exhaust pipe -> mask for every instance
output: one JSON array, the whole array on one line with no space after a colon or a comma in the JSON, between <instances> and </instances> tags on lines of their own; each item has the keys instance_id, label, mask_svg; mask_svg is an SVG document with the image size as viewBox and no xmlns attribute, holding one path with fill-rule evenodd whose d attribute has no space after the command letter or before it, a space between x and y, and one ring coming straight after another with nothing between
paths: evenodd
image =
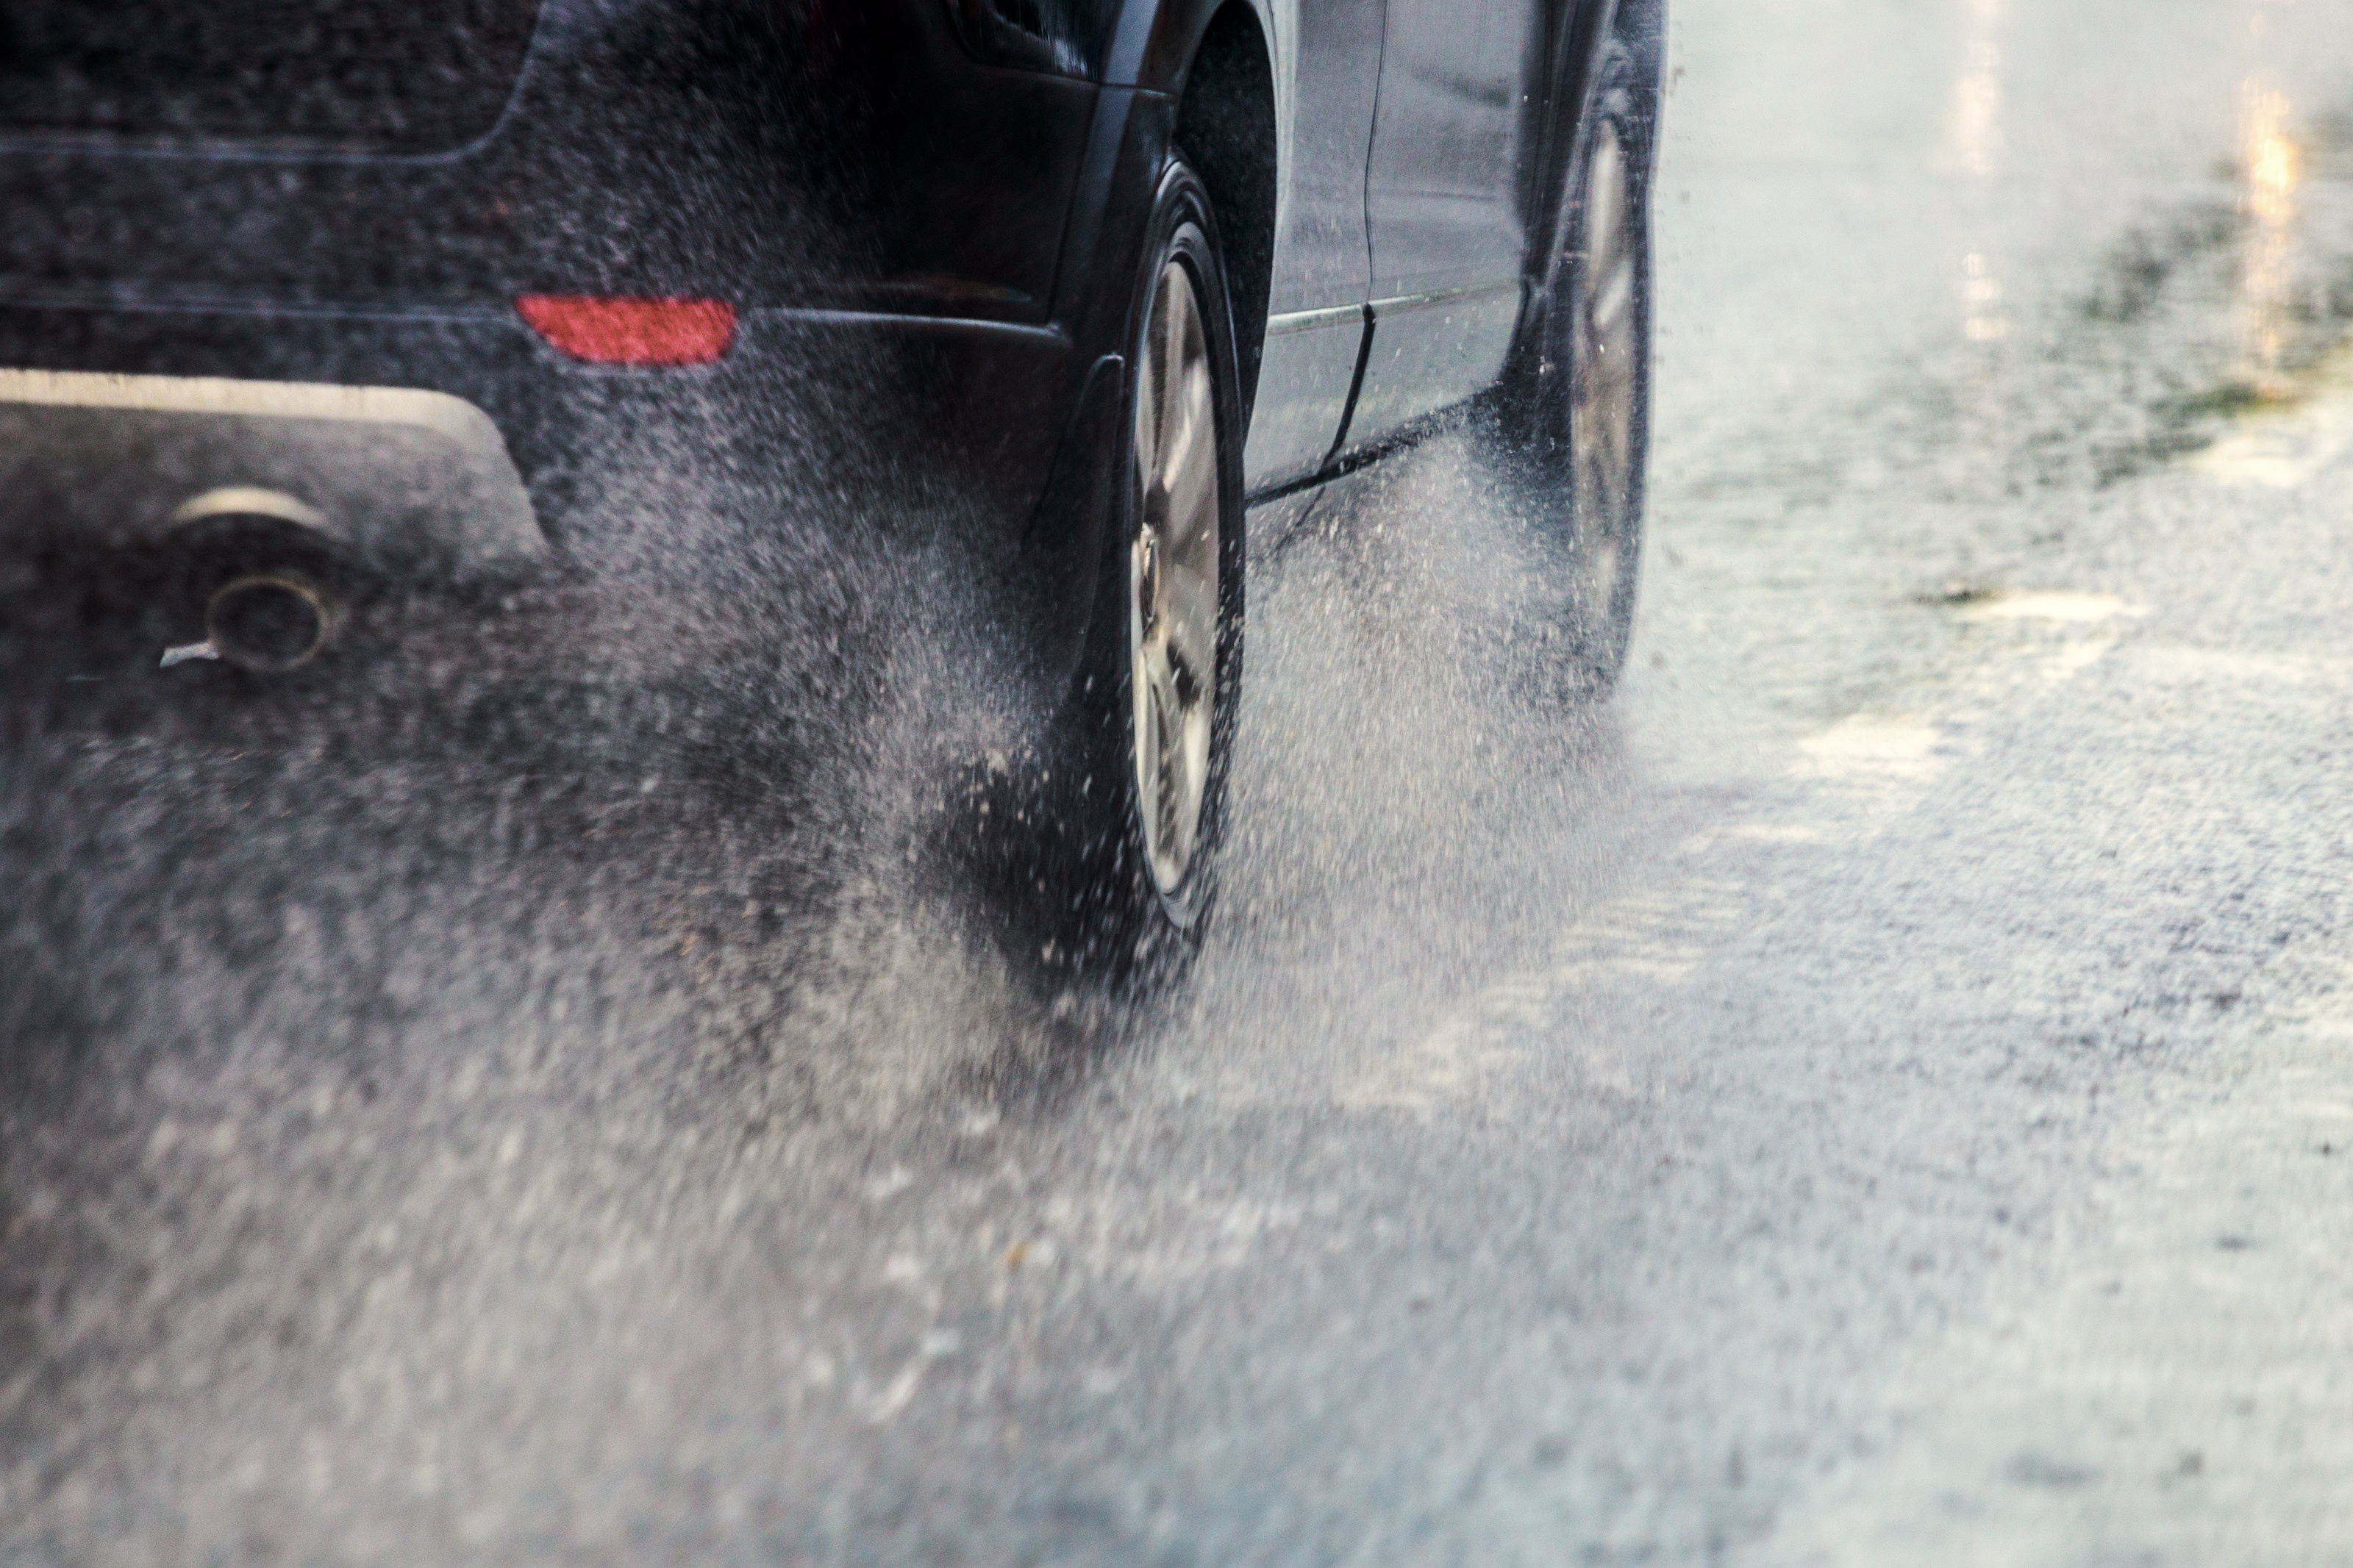
<instances>
[{"instance_id":1,"label":"exhaust pipe","mask_svg":"<svg viewBox=\"0 0 2353 1568\"><path fill-rule=\"evenodd\" d=\"M192 659L216 659L257 674L280 674L306 666L328 649L345 620L349 593L360 581L342 539L325 516L290 494L252 487L227 487L195 497L173 514L173 535L182 562L185 604L200 614L206 640L164 650L164 668Z\"/></svg>"},{"instance_id":2,"label":"exhaust pipe","mask_svg":"<svg viewBox=\"0 0 2353 1568\"><path fill-rule=\"evenodd\" d=\"M256 673L283 673L306 665L326 649L341 625L342 607L331 595L306 576L291 572L269 572L237 577L216 590L206 604L205 628L212 656Z\"/></svg>"}]
</instances>

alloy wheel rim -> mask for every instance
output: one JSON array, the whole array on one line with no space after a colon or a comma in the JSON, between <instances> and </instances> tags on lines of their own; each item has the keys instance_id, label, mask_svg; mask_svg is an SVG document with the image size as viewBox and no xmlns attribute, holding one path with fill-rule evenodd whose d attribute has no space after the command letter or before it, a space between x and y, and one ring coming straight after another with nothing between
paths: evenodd
<instances>
[{"instance_id":1,"label":"alloy wheel rim","mask_svg":"<svg viewBox=\"0 0 2353 1568\"><path fill-rule=\"evenodd\" d=\"M1220 561L1219 468L1212 375L1199 298L1188 268L1173 258L1161 269L1146 324L1136 387L1134 443L1138 524L1130 553L1131 689L1134 701L1133 750L1145 858L1155 887L1165 898L1181 889L1198 847L1209 769L1217 677Z\"/></svg>"},{"instance_id":2,"label":"alloy wheel rim","mask_svg":"<svg viewBox=\"0 0 2353 1568\"><path fill-rule=\"evenodd\" d=\"M1620 128L1614 120L1597 126L1584 172L1569 336L1571 370L1568 447L1572 468L1572 520L1577 536L1579 591L1588 614L1604 617L1614 609L1624 523L1631 498L1638 366L1637 259L1630 219L1628 167Z\"/></svg>"}]
</instances>

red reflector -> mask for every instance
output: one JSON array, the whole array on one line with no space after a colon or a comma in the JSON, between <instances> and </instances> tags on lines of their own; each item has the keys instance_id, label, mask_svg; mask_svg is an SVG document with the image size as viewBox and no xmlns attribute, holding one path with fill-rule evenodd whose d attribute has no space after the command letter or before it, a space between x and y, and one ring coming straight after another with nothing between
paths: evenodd
<instances>
[{"instance_id":1,"label":"red reflector","mask_svg":"<svg viewBox=\"0 0 2353 1568\"><path fill-rule=\"evenodd\" d=\"M638 365L680 365L714 363L727 352L735 331L736 311L729 302L705 300L663 300L530 295L515 301L522 318L557 349L576 358L596 363Z\"/></svg>"}]
</instances>

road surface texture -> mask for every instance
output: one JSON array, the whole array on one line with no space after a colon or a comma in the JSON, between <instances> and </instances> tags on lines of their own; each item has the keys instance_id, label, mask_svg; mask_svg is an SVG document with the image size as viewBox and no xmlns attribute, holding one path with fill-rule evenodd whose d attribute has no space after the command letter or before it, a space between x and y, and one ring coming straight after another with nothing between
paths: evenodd
<instances>
[{"instance_id":1,"label":"road surface texture","mask_svg":"<svg viewBox=\"0 0 2353 1568\"><path fill-rule=\"evenodd\" d=\"M936 758L983 681L854 581L765 625L713 545L702 596L509 600L257 692L215 668L100 661L15 617L0 805L0 1563L2295 1563L2353 1560L2353 11L2346 0L1675 0L1659 201L1661 344L1652 521L1633 669L1609 707L1568 708L1539 669L1526 566L1472 439L1444 439L1259 534L1235 837L1219 922L1189 973L1142 998L1063 984L940 870L961 816ZM692 510L647 479L648 538Z\"/></svg>"}]
</instances>

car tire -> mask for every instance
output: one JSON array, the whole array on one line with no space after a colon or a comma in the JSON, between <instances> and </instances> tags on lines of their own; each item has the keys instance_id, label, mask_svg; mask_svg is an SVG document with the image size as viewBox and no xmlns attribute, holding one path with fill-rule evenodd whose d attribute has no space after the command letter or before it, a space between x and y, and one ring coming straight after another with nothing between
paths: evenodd
<instances>
[{"instance_id":1,"label":"car tire","mask_svg":"<svg viewBox=\"0 0 2353 1568\"><path fill-rule=\"evenodd\" d=\"M1651 247L1648 208L1650 134L1638 58L1620 41L1610 40L1597 59L1570 145L1563 201L1544 269L1546 282L1508 385L1503 429L1536 516L1541 547L1560 563L1567 584L1557 633L1568 651L1573 679L1588 695L1607 695L1622 671L1631 634L1640 569L1651 403Z\"/></svg>"},{"instance_id":2,"label":"car tire","mask_svg":"<svg viewBox=\"0 0 2353 1568\"><path fill-rule=\"evenodd\" d=\"M1089 632L1056 743L1052 745L1059 891L1068 958L1124 972L1154 954L1190 950L1214 905L1241 677L1244 597L1241 416L1235 336L1213 208L1204 182L1181 156L1171 155L1158 179L1129 312L1116 475Z\"/></svg>"}]
</instances>

